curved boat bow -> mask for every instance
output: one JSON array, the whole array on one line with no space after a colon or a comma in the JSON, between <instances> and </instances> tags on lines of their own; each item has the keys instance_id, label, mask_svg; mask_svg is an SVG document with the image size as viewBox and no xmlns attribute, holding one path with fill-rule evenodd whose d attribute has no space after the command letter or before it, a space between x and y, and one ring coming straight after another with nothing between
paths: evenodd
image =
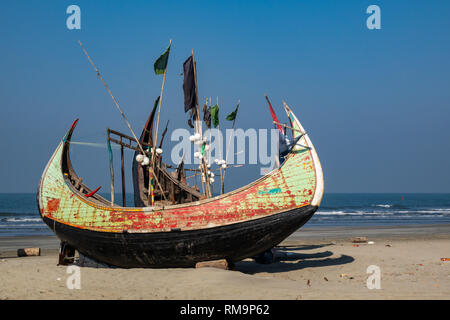
<instances>
[{"instance_id":1,"label":"curved boat bow","mask_svg":"<svg viewBox=\"0 0 450 320\"><path fill-rule=\"evenodd\" d=\"M107 264L122 267L190 267L201 261L224 259L231 261L237 261L253 256L278 244L308 221L320 204L323 194L323 177L322 170L316 151L307 134L305 133L280 167L248 185L223 195L190 203L160 207L139 207L133 208L111 205L109 201L96 194L89 198L84 195L92 192L75 173L71 165L69 151L71 137L76 125L76 120L60 143L43 172L37 196L39 209L42 218L58 237L85 255ZM294 129L294 136L304 133L302 126L290 109L285 105L286 111Z\"/></svg>"}]
</instances>

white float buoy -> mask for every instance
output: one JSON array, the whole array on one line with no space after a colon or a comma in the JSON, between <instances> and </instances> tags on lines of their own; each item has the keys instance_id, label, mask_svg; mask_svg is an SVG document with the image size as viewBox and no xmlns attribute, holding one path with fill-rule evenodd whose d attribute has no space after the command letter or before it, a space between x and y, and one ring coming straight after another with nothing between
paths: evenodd
<instances>
[{"instance_id":1,"label":"white float buoy","mask_svg":"<svg viewBox=\"0 0 450 320\"><path fill-rule=\"evenodd\" d=\"M143 165L148 165L150 163L150 159L148 157L144 157L142 164Z\"/></svg>"},{"instance_id":2,"label":"white float buoy","mask_svg":"<svg viewBox=\"0 0 450 320\"><path fill-rule=\"evenodd\" d=\"M156 151L156 153L161 154L163 153L163 150L161 148L157 148Z\"/></svg>"},{"instance_id":3,"label":"white float buoy","mask_svg":"<svg viewBox=\"0 0 450 320\"><path fill-rule=\"evenodd\" d=\"M136 161L139 163L140 163L144 160L144 156L142 154L138 154L136 157Z\"/></svg>"}]
</instances>

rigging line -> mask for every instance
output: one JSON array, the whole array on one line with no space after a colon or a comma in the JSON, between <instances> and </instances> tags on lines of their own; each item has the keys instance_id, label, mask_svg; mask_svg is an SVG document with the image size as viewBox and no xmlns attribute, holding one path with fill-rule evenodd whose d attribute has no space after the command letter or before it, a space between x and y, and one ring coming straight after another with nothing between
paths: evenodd
<instances>
[{"instance_id":1,"label":"rigging line","mask_svg":"<svg viewBox=\"0 0 450 320\"><path fill-rule=\"evenodd\" d=\"M70 144L83 146L90 147L103 148L107 148L107 144L105 143L86 142L70 141ZM116 145L112 145L111 148L114 149L120 149L120 146ZM133 152L135 151L127 148L126 150L129 151L133 151Z\"/></svg>"},{"instance_id":2,"label":"rigging line","mask_svg":"<svg viewBox=\"0 0 450 320\"><path fill-rule=\"evenodd\" d=\"M121 114L127 125L138 145L143 155L144 154L145 156L145 153L140 143L131 127L131 126L126 117L115 98L112 94L108 86L100 74L100 73L88 54L86 50L82 44L80 40L78 40L78 42L82 49L97 73L98 76L101 80L108 92L112 98L117 108Z\"/></svg>"},{"instance_id":3,"label":"rigging line","mask_svg":"<svg viewBox=\"0 0 450 320\"><path fill-rule=\"evenodd\" d=\"M100 74L98 70L93 62L82 44L80 40L78 40L78 42L86 56L87 56L91 64L94 68L105 87L112 98L117 108L121 114L126 123L136 142L143 155L147 155L146 154L140 142L136 136L132 128L125 115L121 109L118 103L110 90L108 86ZM160 188L164 198L166 198L163 190L156 176L154 177L157 183Z\"/></svg>"}]
</instances>

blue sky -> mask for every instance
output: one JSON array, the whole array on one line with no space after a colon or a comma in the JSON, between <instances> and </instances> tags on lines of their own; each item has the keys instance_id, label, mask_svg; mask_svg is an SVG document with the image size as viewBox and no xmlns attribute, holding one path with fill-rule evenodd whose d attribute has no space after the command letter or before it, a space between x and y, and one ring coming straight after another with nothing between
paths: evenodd
<instances>
[{"instance_id":1,"label":"blue sky","mask_svg":"<svg viewBox=\"0 0 450 320\"><path fill-rule=\"evenodd\" d=\"M187 125L183 111L182 64L194 48L198 67L199 98L219 96L223 127L225 115L233 110L237 100L242 100L236 126L243 128L271 128L271 119L263 94L268 94L279 117L286 122L280 99L285 99L302 122L316 147L324 169L326 192L450 192L450 132L448 123L450 118L450 1L440 1L132 1L6 1L1 1L0 20L0 101L1 105L0 134L2 142L0 162L0 192L34 192L45 165L59 141L75 118L80 118L74 141L104 142L106 126L126 133L127 129L104 88L77 43L78 38L82 41L125 112L135 130L139 132L161 87L162 77L154 75L153 64L172 38L173 43L167 74L161 123L171 118L170 130ZM104 193L109 191L108 157L105 149L73 146L72 157L76 171L92 188L102 184ZM226 190L241 186L259 177L259 165L237 168L227 173ZM68 30L66 9L71 3L81 7L81 30ZM381 30L368 30L366 9L371 3L381 7ZM127 159L127 174L132 163Z\"/></svg>"}]
</instances>

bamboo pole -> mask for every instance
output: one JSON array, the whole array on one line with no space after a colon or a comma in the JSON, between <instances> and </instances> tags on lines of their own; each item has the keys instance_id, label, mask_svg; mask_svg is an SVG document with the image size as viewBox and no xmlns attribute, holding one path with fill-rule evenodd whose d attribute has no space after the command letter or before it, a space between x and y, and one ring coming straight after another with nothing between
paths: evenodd
<instances>
[{"instance_id":1,"label":"bamboo pole","mask_svg":"<svg viewBox=\"0 0 450 320\"><path fill-rule=\"evenodd\" d=\"M219 142L219 151L220 159L223 160L223 153L221 139L220 122L219 120L218 131L219 129L219 138L218 136ZM224 188L223 173L222 164L220 164L220 172L221 190L221 194L225 193L224 192ZM216 103L218 106L218 95L216 99Z\"/></svg>"},{"instance_id":2,"label":"bamboo pole","mask_svg":"<svg viewBox=\"0 0 450 320\"><path fill-rule=\"evenodd\" d=\"M147 204L153 206L154 206L154 195L153 178L153 170L151 166L149 166L149 184L148 195L148 199Z\"/></svg>"},{"instance_id":3,"label":"bamboo pole","mask_svg":"<svg viewBox=\"0 0 450 320\"><path fill-rule=\"evenodd\" d=\"M233 120L232 129L232 133L230 136L227 147L226 152L225 161L228 162L228 152L230 147L231 141L233 137L234 133L235 122L237 117L237 113L235 116L235 119ZM224 192L224 181L226 174L226 168L224 168L223 177L222 187L221 189L222 195ZM240 100L238 100L238 107L240 104ZM227 166L228 168L228 163Z\"/></svg>"},{"instance_id":4,"label":"bamboo pole","mask_svg":"<svg viewBox=\"0 0 450 320\"><path fill-rule=\"evenodd\" d=\"M115 205L114 204L114 176L113 161L113 157L110 140L110 132L108 127L107 130L107 144L109 156L110 171L111 179L111 191L110 189L111 197L111 206Z\"/></svg>"},{"instance_id":5,"label":"bamboo pole","mask_svg":"<svg viewBox=\"0 0 450 320\"><path fill-rule=\"evenodd\" d=\"M192 51L193 63L195 87L196 97L196 107L197 119L196 130L202 137L202 125L200 121L200 116L198 100L197 81L196 71L196 67L194 53L193 48ZM201 165L200 166L202 174L202 184L204 184L204 192L207 197L211 197L211 193L210 189L209 180L206 173L207 173L206 169L206 164L203 157L201 161ZM199 150L201 154L201 147L199 144Z\"/></svg>"},{"instance_id":6,"label":"bamboo pole","mask_svg":"<svg viewBox=\"0 0 450 320\"><path fill-rule=\"evenodd\" d=\"M208 163L210 167L212 166L212 157L211 155L212 151L211 142L212 138L211 125L211 116L210 114L210 118L209 135L209 142L208 147L209 145L208 156ZM211 97L209 100L209 108L211 108ZM214 190L213 186L211 186L211 192L213 195L213 190ZM209 170L212 168L207 169ZM206 100L208 100L207 98Z\"/></svg>"},{"instance_id":7,"label":"bamboo pole","mask_svg":"<svg viewBox=\"0 0 450 320\"><path fill-rule=\"evenodd\" d=\"M195 178L194 183L195 187L197 187L197 171L195 171L195 173L194 178L195 176L194 180Z\"/></svg>"},{"instance_id":8,"label":"bamboo pole","mask_svg":"<svg viewBox=\"0 0 450 320\"><path fill-rule=\"evenodd\" d=\"M116 106L126 123L128 127L139 147L143 155L144 154L145 156L145 153L140 143L131 127L131 126L122 110L121 109L117 101L113 95L112 94L108 86L100 74L97 68L91 59L86 50L82 44L80 40L78 40L78 42L82 49L97 73L98 76L101 80L110 95L114 102Z\"/></svg>"},{"instance_id":9,"label":"bamboo pole","mask_svg":"<svg viewBox=\"0 0 450 320\"><path fill-rule=\"evenodd\" d=\"M115 99L106 83L100 74L98 70L93 62L82 44L80 40L77 41L80 45L83 51L88 58L91 64L94 68L105 87L112 98L117 108L125 121L137 144L139 148L143 155L147 155L146 154L142 147L141 143L140 143L131 127L131 126L122 110L121 109L116 99ZM165 195L158 181L159 180L156 180L164 196L165 198Z\"/></svg>"},{"instance_id":10,"label":"bamboo pole","mask_svg":"<svg viewBox=\"0 0 450 320\"><path fill-rule=\"evenodd\" d=\"M210 118L210 127L209 134L210 132L209 137L209 148L208 157L210 161L212 157L211 156L212 151L211 146L212 133L211 126L211 116ZM209 99L209 110L211 107L211 96ZM208 97L207 99L206 98L208 104Z\"/></svg>"},{"instance_id":11,"label":"bamboo pole","mask_svg":"<svg viewBox=\"0 0 450 320\"><path fill-rule=\"evenodd\" d=\"M121 147L121 168L122 186L122 195L123 207L126 207L125 184L125 179L124 162L124 148L122 144Z\"/></svg>"},{"instance_id":12,"label":"bamboo pole","mask_svg":"<svg viewBox=\"0 0 450 320\"><path fill-rule=\"evenodd\" d=\"M154 157L155 149L157 145L158 133L159 128L160 114L163 96L163 92L165 84L165 79L166 77L167 65L164 71L163 79L160 96L158 112L157 123L156 129L154 142L153 155L152 157ZM169 48L171 45L172 39L170 39Z\"/></svg>"},{"instance_id":13,"label":"bamboo pole","mask_svg":"<svg viewBox=\"0 0 450 320\"><path fill-rule=\"evenodd\" d=\"M293 128L285 124L280 123L276 121L273 121L273 123L284 127L288 129L290 129L294 131L297 131L303 134L304 134L306 133L298 129Z\"/></svg>"},{"instance_id":14,"label":"bamboo pole","mask_svg":"<svg viewBox=\"0 0 450 320\"><path fill-rule=\"evenodd\" d=\"M167 68L167 64L166 67L164 71L163 79L160 96L158 111L157 123L153 147L152 152L151 166L149 168L149 192L148 197L150 201L151 198L151 205L154 206L154 189L152 184L153 182L154 171L155 165L155 161L156 155L155 155L157 143L159 127L160 115L161 107L162 103L163 93L165 82ZM163 196L167 201L165 194L163 190L160 185L161 192ZM169 48L171 45L172 39L170 39ZM158 180L158 184L159 186L159 182Z\"/></svg>"}]
</instances>

